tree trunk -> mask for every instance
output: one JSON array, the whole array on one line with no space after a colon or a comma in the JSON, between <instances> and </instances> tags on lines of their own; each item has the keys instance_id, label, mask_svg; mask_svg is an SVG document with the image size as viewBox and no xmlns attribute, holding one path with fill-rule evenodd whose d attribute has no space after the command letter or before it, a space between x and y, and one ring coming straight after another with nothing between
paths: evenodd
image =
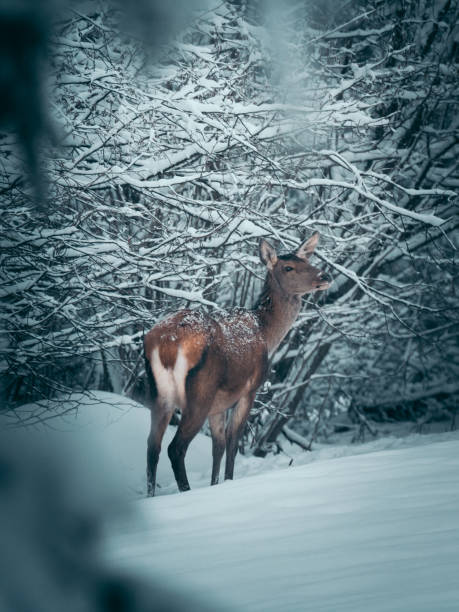
<instances>
[{"instance_id":1,"label":"tree trunk","mask_svg":"<svg viewBox=\"0 0 459 612\"><path fill-rule=\"evenodd\" d=\"M269 445L275 442L282 429L294 415L297 407L305 390L309 383L298 389L290 402L286 413L276 413L272 419L263 430L254 450L254 456L264 457L267 453L269 449ZM321 365L332 345L328 342L321 345L314 356L313 360L305 378L307 382Z\"/></svg>"}]
</instances>

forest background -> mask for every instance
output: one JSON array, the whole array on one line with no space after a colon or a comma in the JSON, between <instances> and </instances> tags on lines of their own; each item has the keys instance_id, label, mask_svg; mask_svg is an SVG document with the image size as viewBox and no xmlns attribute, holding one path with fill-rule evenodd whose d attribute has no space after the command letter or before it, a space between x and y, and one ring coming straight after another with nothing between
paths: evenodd
<instances>
[{"instance_id":1,"label":"forest background","mask_svg":"<svg viewBox=\"0 0 459 612\"><path fill-rule=\"evenodd\" d=\"M1 391L8 410L29 401L87 390L114 391L147 403L141 338L164 315L185 306L207 310L254 305L264 274L258 258L258 242L262 236L286 252L317 230L321 236L315 260L334 277L328 292L307 298L300 317L273 359L270 382L259 392L241 450L263 454L275 448L281 432L306 447L337 428L340 416L353 426L356 438L375 433L380 422L411 420L417 427L442 418L455 427L459 389L457 288L458 86L458 4L453 0L405 0L329 2L220 2L196 13L171 43L150 53L143 36L120 27L120 8L104 0L70 9L53 21L49 42L47 83L33 108L33 89L22 131L5 128L0 137L1 259L2 330ZM40 121L50 123L41 134L32 132Z\"/></svg>"}]
</instances>

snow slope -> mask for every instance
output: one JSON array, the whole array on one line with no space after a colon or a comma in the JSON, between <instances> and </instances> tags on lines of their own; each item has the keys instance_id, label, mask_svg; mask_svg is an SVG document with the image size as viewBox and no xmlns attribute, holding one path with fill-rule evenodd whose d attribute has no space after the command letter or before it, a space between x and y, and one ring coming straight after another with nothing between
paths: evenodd
<instances>
[{"instance_id":1,"label":"snow slope","mask_svg":"<svg viewBox=\"0 0 459 612\"><path fill-rule=\"evenodd\" d=\"M148 409L133 400L111 393L97 391L86 395L74 393L64 401L57 400L25 405L19 408L9 420L12 426L19 418L21 423L42 434L50 434L53 438L57 436L85 448L99 448L102 463L108 463L117 485L124 488L124 497L133 498L146 495L146 459L147 439L150 428L150 417ZM193 441L187 457L190 468L190 481L192 486L210 484L211 439L200 434ZM166 450L175 432L174 427L168 427L163 440L163 448L158 467L159 494L178 492Z\"/></svg>"},{"instance_id":2,"label":"snow slope","mask_svg":"<svg viewBox=\"0 0 459 612\"><path fill-rule=\"evenodd\" d=\"M131 499L146 496L146 447L150 424L149 411L138 403L128 398L111 393L95 391L87 395L75 393L65 400L58 400L26 405L19 408L11 421L15 422L19 418L21 423L40 431L50 430L65 439L71 439L81 446L99 447L101 456L108 462L120 486L124 487L125 496ZM401 437L390 435L362 444L335 443L331 444L314 444L312 452L306 452L282 439L282 445L285 452L278 455L269 455L265 458L237 455L235 470L235 479L280 469L287 469L291 462L296 466L329 459L421 445L427 445L440 440L459 440L459 431L440 434L412 434ZM211 475L211 439L199 433L190 445L186 459L187 470L192 488L208 487ZM175 427L168 427L164 436L158 468L158 495L177 493L177 488L166 450L175 432Z\"/></svg>"},{"instance_id":3,"label":"snow slope","mask_svg":"<svg viewBox=\"0 0 459 612\"><path fill-rule=\"evenodd\" d=\"M107 554L112 562L148 575L163 576L164 585L182 584L205 599L218 598L231 609L249 611L276 611L423 612L458 611L459 607L459 448L457 440L428 445L323 461L295 468L267 473L181 494L135 502L137 516L119 525L109 539Z\"/></svg>"},{"instance_id":4,"label":"snow slope","mask_svg":"<svg viewBox=\"0 0 459 612\"><path fill-rule=\"evenodd\" d=\"M210 488L211 450L210 439L201 434L193 441L186 459L193 490L184 494L169 494L150 499L144 498L146 440L149 428L149 412L131 400L107 393L96 393L89 397L74 395L68 400L43 404L24 406L15 415L41 433L56 435L65 444L73 440L87 456L82 473L84 479L89 471L96 483L105 481L107 470L115 474L132 511L107 524L103 556L113 568L144 575L151 582L193 594L211 606L220 601L228 610L249 611L400 611L435 612L459 610L459 432L379 439L364 445L323 446L308 454L295 447L286 447L287 453L263 459L237 457L236 480ZM162 453L159 472L160 493L177 492L166 452ZM175 430L169 427L164 448Z\"/></svg>"}]
</instances>

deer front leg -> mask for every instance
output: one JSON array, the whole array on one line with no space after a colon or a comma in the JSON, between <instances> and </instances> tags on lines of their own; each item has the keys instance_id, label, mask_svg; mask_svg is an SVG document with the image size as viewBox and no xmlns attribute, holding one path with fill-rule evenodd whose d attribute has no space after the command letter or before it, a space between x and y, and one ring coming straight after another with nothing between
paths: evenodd
<instances>
[{"instance_id":1,"label":"deer front leg","mask_svg":"<svg viewBox=\"0 0 459 612\"><path fill-rule=\"evenodd\" d=\"M212 415L208 417L212 438L212 453L213 459L212 470L211 485L218 484L221 462L225 449L225 411L216 414Z\"/></svg>"},{"instance_id":2,"label":"deer front leg","mask_svg":"<svg viewBox=\"0 0 459 612\"><path fill-rule=\"evenodd\" d=\"M226 452L225 479L233 479L234 465L236 455L239 441L241 437L255 397L255 390L241 397L236 405L233 409L232 414L226 429Z\"/></svg>"}]
</instances>

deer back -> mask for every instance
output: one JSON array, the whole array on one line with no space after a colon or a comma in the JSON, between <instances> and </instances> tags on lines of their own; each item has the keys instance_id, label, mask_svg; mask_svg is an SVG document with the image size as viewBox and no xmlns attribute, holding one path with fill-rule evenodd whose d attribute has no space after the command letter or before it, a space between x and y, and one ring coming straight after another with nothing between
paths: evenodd
<instances>
[{"instance_id":1,"label":"deer back","mask_svg":"<svg viewBox=\"0 0 459 612\"><path fill-rule=\"evenodd\" d=\"M183 409L186 403L188 382L196 383L196 378L202 374L206 379L203 383L226 395L237 397L244 392L258 387L264 379L267 369L267 346L262 334L257 316L251 311L236 310L228 313L222 313L212 317L200 311L182 310L159 322L145 337L145 353L154 373L159 394L167 397L170 404L176 404Z\"/></svg>"}]
</instances>

